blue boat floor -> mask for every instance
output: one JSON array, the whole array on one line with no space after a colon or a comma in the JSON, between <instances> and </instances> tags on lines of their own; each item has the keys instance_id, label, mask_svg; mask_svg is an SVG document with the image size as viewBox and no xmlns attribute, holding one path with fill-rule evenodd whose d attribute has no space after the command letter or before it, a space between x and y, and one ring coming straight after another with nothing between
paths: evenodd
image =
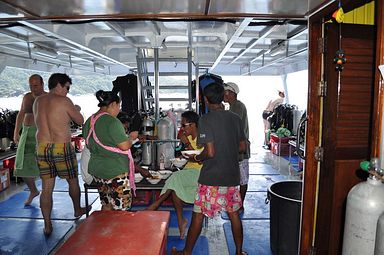
<instances>
[{"instance_id":1,"label":"blue boat floor","mask_svg":"<svg viewBox=\"0 0 384 255\"><path fill-rule=\"evenodd\" d=\"M262 197L266 192L269 185L276 181L291 179L299 179L300 177L298 172L294 170L287 160L272 154L270 151L260 148L251 154L250 163L250 177L249 188L251 201L255 199L255 195ZM226 235L224 231L224 224L230 222L226 219L224 219L219 215L211 219L208 219L207 224L200 234L208 239L209 255L230 255L229 249L233 248L231 243L227 244ZM263 232L269 232L264 229L269 227L269 219L268 208L264 208L263 211L257 212L262 215L247 219L242 219L248 224L255 220L255 224L263 224L264 228L255 228L254 232L262 229ZM0 192L0 207L1 202L10 198L20 192L25 192L26 185L22 183L21 184L11 183L11 187ZM48 254L54 254L55 252L75 230L77 225L81 224L85 217L73 221L73 226L63 238L58 238L58 242L55 249ZM169 236L175 239L179 234L177 224L173 224L169 229ZM270 254L269 243L265 243L259 246L266 250L264 251L258 251L262 254ZM96 210L100 210L100 203L98 198L93 205L92 211ZM269 238L264 238L258 242L269 242ZM19 233L20 240L25 237L25 233ZM17 230L11 235L17 239ZM258 236L258 233L250 233L253 235ZM41 225L30 224L34 227ZM172 210L171 206L165 210ZM252 205L248 210L253 210ZM19 220L26 220L26 217ZM243 234L248 234L249 231ZM0 255L2 253L0 248Z\"/></svg>"}]
</instances>

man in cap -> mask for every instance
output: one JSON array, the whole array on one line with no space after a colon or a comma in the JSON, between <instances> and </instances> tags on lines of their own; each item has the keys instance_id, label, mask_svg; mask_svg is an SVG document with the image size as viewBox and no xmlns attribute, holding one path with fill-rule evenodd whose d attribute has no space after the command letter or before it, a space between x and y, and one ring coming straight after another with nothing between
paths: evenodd
<instances>
[{"instance_id":1,"label":"man in cap","mask_svg":"<svg viewBox=\"0 0 384 255\"><path fill-rule=\"evenodd\" d=\"M246 106L239 100L237 98L237 94L239 93L239 89L238 85L232 82L224 83L224 102L230 103L230 110L238 115L241 119L244 128L244 132L246 136L247 142L247 147L245 152L239 153L240 182L240 192L242 201L244 206L244 201L246 194L248 186L249 174L249 164L250 152L249 129L247 111ZM243 206L240 210L240 214L244 210Z\"/></svg>"}]
</instances>

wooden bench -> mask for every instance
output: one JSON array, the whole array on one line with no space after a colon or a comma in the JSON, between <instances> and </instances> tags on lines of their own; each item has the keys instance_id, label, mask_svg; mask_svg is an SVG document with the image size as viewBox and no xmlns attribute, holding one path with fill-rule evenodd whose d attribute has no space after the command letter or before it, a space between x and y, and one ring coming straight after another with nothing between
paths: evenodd
<instances>
[{"instance_id":1,"label":"wooden bench","mask_svg":"<svg viewBox=\"0 0 384 255\"><path fill-rule=\"evenodd\" d=\"M170 213L166 211L140 211L135 213L123 211L96 211L89 216L59 249L56 254L61 255L67 255L80 254L84 255L111 254L160 255L166 255L168 229Z\"/></svg>"}]
</instances>

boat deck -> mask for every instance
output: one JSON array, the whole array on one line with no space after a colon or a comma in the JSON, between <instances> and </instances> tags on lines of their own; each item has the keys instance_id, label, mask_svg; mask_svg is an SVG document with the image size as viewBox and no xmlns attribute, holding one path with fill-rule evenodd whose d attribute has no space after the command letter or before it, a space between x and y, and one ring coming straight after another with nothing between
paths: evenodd
<instances>
[{"instance_id":1,"label":"boat deck","mask_svg":"<svg viewBox=\"0 0 384 255\"><path fill-rule=\"evenodd\" d=\"M64 181L57 181L54 193L52 215L54 232L48 239L43 236L43 222L39 206L39 199L35 198L31 206L24 207L23 203L28 193L25 184L12 182L10 187L0 192L0 238L0 254L54 254L84 220L85 216L78 219L73 218L72 204L66 189ZM269 151L261 148L252 154L250 161L250 177L248 191L245 203L245 211L242 217L244 232L244 239L243 248L249 254L268 255L272 254L269 241L269 204L265 203L268 187L275 182L285 180L300 178L300 172L294 169L291 163L284 158L274 155ZM229 220L224 213L208 220L195 247L194 254L221 255L234 254L234 247ZM178 238L178 231L176 218L171 206L163 206L159 210L171 210L171 217L168 236L168 253L172 246L182 247L185 242ZM98 200L98 194L94 192L89 192L89 199L93 206L92 211L100 210L100 204ZM187 207L185 211L186 217L190 217L192 207ZM143 210L144 206L134 206L132 210ZM37 180L37 184L41 189L41 181ZM82 203L84 203L84 193L82 193Z\"/></svg>"}]
</instances>

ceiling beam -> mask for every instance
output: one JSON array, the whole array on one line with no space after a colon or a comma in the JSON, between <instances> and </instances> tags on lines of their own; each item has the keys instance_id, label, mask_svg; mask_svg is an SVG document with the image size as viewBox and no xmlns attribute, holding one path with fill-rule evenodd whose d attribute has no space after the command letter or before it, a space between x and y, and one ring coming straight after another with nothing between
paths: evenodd
<instances>
[{"instance_id":1,"label":"ceiling beam","mask_svg":"<svg viewBox=\"0 0 384 255\"><path fill-rule=\"evenodd\" d=\"M135 47L134 42L132 40L125 36L125 32L124 30L118 23L114 22L105 22L105 24L120 36L126 42L131 46Z\"/></svg>"},{"instance_id":2,"label":"ceiling beam","mask_svg":"<svg viewBox=\"0 0 384 255\"><path fill-rule=\"evenodd\" d=\"M241 75L248 75L252 73L263 69L269 66L282 61L285 60L292 58L300 54L307 52L308 48L309 47L305 47L289 55L278 58L266 64L263 64L263 65Z\"/></svg>"},{"instance_id":3,"label":"ceiling beam","mask_svg":"<svg viewBox=\"0 0 384 255\"><path fill-rule=\"evenodd\" d=\"M9 38L20 41L21 42L28 42L28 37L14 32L6 29L2 29L0 30L0 34L1 34Z\"/></svg>"},{"instance_id":4,"label":"ceiling beam","mask_svg":"<svg viewBox=\"0 0 384 255\"><path fill-rule=\"evenodd\" d=\"M241 23L238 28L235 32L231 38L227 43L224 48L219 55L212 66L210 67L209 72L213 72L212 71L219 63L223 57L232 46L238 39L251 22L252 22L253 18L245 18Z\"/></svg>"},{"instance_id":5,"label":"ceiling beam","mask_svg":"<svg viewBox=\"0 0 384 255\"><path fill-rule=\"evenodd\" d=\"M306 25L303 25L299 26L294 29L287 34L287 40L292 40L306 33L307 31L307 27Z\"/></svg>"},{"instance_id":6,"label":"ceiling beam","mask_svg":"<svg viewBox=\"0 0 384 255\"><path fill-rule=\"evenodd\" d=\"M268 27L267 27L260 32L260 37L255 40L243 50L241 51L239 55L232 60L229 64L233 64L235 62L239 59L246 53L256 45L264 38L266 37L273 32L277 30L282 26L280 25L274 25L276 26Z\"/></svg>"},{"instance_id":7,"label":"ceiling beam","mask_svg":"<svg viewBox=\"0 0 384 255\"><path fill-rule=\"evenodd\" d=\"M130 69L134 67L132 67L127 65L121 62L107 56L80 43L76 42L61 35L52 30L47 29L41 26L25 21L19 21L19 22L35 32L44 34L48 34L66 43L68 46L76 48L81 50L90 55L105 61L123 66L124 66Z\"/></svg>"},{"instance_id":8,"label":"ceiling beam","mask_svg":"<svg viewBox=\"0 0 384 255\"><path fill-rule=\"evenodd\" d=\"M287 38L286 41L292 40L306 33L307 31L307 27L306 25L302 25L300 26L299 26L294 29L287 34ZM251 63L255 62L258 58L262 57L263 55L268 53L274 46L283 41L285 41L286 40L282 40L270 46L269 50L264 50L258 53L250 62Z\"/></svg>"}]
</instances>

